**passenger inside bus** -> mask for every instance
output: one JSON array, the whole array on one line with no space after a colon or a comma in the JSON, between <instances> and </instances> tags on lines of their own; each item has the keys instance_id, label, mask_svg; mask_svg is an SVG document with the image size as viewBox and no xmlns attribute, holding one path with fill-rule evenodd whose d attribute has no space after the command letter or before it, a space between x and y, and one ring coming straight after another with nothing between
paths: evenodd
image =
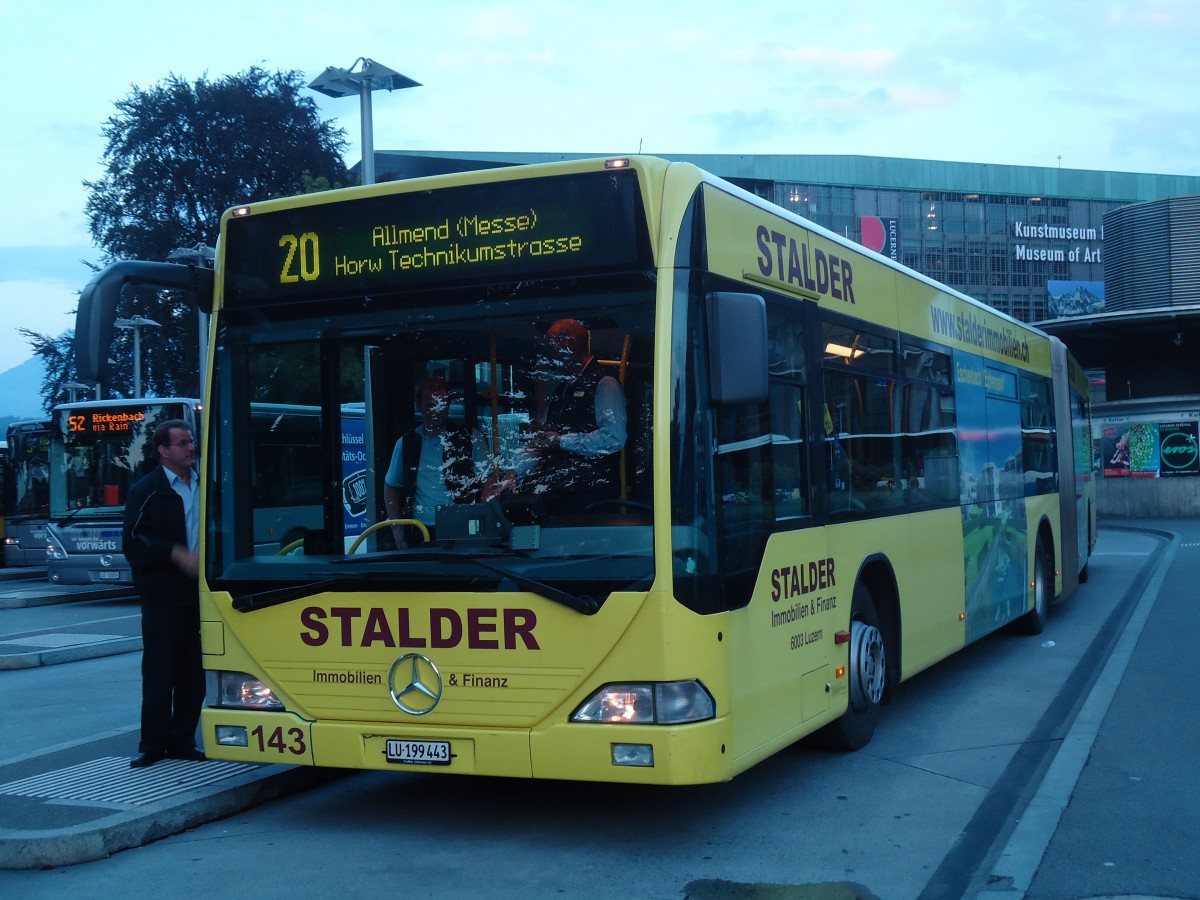
<instances>
[{"instance_id":1,"label":"passenger inside bus","mask_svg":"<svg viewBox=\"0 0 1200 900\"><path fill-rule=\"evenodd\" d=\"M449 386L443 377L427 377L417 384L414 399L421 423L407 432L396 442L384 483L386 511L389 519L416 519L430 527L434 524L437 507L453 504L478 502L481 498L488 455L483 435L478 430L450 422ZM398 547L403 547L418 539L412 526L393 526L392 532Z\"/></svg>"},{"instance_id":2,"label":"passenger inside bus","mask_svg":"<svg viewBox=\"0 0 1200 900\"><path fill-rule=\"evenodd\" d=\"M559 319L546 332L545 352L537 364L545 370L537 374L532 415L533 436L526 441L518 467L521 493L551 494L559 506L581 509L591 502L620 497L620 452L627 442L625 394L618 379L605 373L591 352L589 329L576 319Z\"/></svg>"}]
</instances>

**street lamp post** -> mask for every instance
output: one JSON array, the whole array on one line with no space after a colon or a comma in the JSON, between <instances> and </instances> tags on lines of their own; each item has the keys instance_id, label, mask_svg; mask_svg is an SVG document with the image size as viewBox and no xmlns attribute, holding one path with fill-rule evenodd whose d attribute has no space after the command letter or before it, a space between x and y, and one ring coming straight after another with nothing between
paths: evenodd
<instances>
[{"instance_id":1,"label":"street lamp post","mask_svg":"<svg viewBox=\"0 0 1200 900\"><path fill-rule=\"evenodd\" d=\"M141 361L140 328L146 326L161 327L159 322L141 316L135 316L129 319L118 318L113 322L116 327L134 331L134 396L139 399L142 395L141 382Z\"/></svg>"},{"instance_id":2,"label":"street lamp post","mask_svg":"<svg viewBox=\"0 0 1200 900\"><path fill-rule=\"evenodd\" d=\"M368 58L360 57L347 69L329 66L309 84L309 88L334 98L358 95L360 99L362 140L362 183L366 185L375 183L375 162L374 158L371 92L379 89L394 90L422 86L418 82ZM361 68L356 73L353 69L361 63Z\"/></svg>"},{"instance_id":3,"label":"street lamp post","mask_svg":"<svg viewBox=\"0 0 1200 900\"><path fill-rule=\"evenodd\" d=\"M69 391L69 402L73 403L77 402L78 391L88 391L92 390L92 386L76 381L67 381L62 384L62 387Z\"/></svg>"}]
</instances>

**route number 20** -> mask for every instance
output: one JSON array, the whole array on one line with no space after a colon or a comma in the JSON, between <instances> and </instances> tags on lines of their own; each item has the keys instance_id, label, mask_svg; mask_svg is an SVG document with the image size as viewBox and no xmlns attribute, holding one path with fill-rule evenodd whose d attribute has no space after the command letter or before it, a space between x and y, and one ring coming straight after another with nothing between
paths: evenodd
<instances>
[{"instance_id":1,"label":"route number 20","mask_svg":"<svg viewBox=\"0 0 1200 900\"><path fill-rule=\"evenodd\" d=\"M312 282L319 278L319 260L318 237L314 232L307 232L298 236L287 234L281 236L278 246L286 249L286 256L281 270L280 279L281 284L297 283L301 280Z\"/></svg>"}]
</instances>

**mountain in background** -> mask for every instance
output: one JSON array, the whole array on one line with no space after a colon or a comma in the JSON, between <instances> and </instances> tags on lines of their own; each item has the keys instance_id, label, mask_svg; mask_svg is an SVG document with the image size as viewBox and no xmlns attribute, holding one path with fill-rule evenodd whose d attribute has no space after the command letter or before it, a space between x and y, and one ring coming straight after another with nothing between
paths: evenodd
<instances>
[{"instance_id":1,"label":"mountain in background","mask_svg":"<svg viewBox=\"0 0 1200 900\"><path fill-rule=\"evenodd\" d=\"M9 422L45 418L40 390L45 374L45 366L39 358L34 357L19 365L0 374L0 439L3 439L3 430Z\"/></svg>"}]
</instances>

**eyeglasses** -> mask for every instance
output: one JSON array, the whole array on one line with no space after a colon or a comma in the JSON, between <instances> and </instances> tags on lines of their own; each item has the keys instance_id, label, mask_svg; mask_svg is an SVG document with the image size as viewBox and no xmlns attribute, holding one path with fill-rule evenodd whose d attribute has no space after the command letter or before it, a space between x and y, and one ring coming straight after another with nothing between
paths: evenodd
<instances>
[{"instance_id":1,"label":"eyeglasses","mask_svg":"<svg viewBox=\"0 0 1200 900\"><path fill-rule=\"evenodd\" d=\"M183 449L194 447L196 445L194 440L190 439L184 439L170 443L173 446Z\"/></svg>"}]
</instances>

